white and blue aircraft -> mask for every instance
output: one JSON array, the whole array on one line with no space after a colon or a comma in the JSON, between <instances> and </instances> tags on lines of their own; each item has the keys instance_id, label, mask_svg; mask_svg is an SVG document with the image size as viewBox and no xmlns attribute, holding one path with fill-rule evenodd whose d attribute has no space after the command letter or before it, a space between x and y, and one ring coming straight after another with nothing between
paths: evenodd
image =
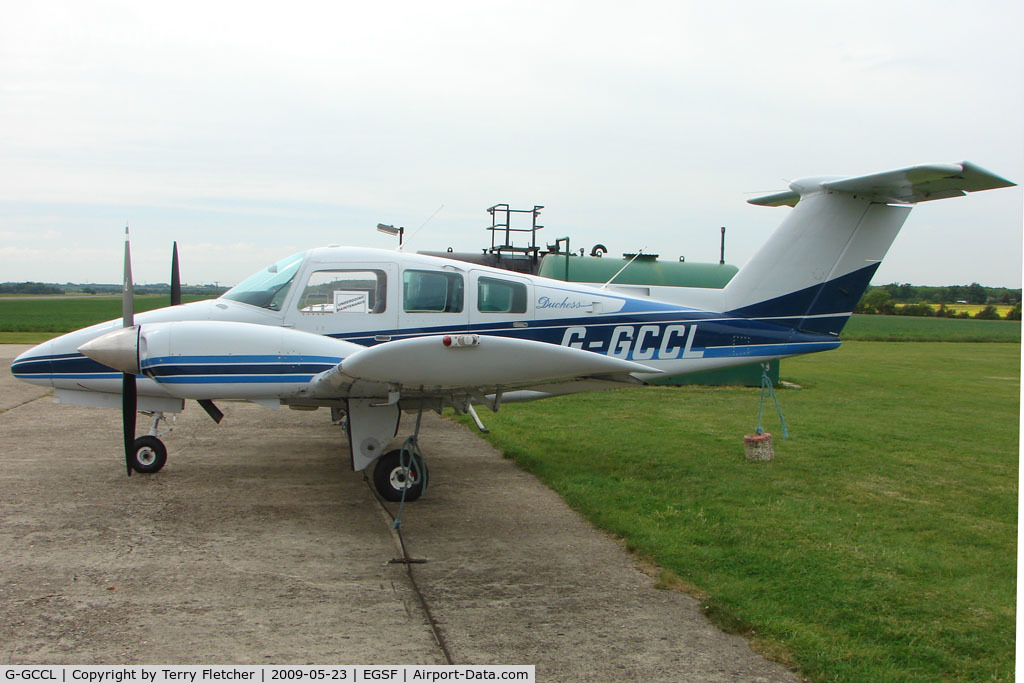
<instances>
[{"instance_id":1,"label":"white and blue aircraft","mask_svg":"<svg viewBox=\"0 0 1024 683\"><path fill-rule=\"evenodd\" d=\"M125 316L47 341L21 354L12 365L12 374L26 382L52 387L61 404L122 407L127 471L156 473L166 462L166 449L158 437L164 414L181 412L187 399L197 400L218 422L221 416L213 400L237 399L298 409L331 408L333 419L345 418L353 470L360 471L376 462L372 476L377 490L388 500L415 500L426 484L427 470L412 436L404 449L386 450L397 433L401 413L451 407L476 417L475 404L497 411L501 404L642 383L648 380L838 348L843 327L915 203L1015 184L971 163L923 165L858 177L818 177L794 181L787 191L750 200L755 205L794 207L779 227L724 289L653 287L645 298L602 287L559 281L446 259L383 250L331 246L294 254L262 270L218 298L132 315L130 262L126 240ZM152 415L150 434L135 439L136 412Z\"/></svg>"}]
</instances>

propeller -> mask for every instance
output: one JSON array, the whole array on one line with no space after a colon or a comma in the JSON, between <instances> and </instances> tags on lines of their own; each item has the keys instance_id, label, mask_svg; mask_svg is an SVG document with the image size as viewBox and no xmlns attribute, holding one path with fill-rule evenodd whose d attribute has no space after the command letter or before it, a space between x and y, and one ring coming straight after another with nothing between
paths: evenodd
<instances>
[{"instance_id":1,"label":"propeller","mask_svg":"<svg viewBox=\"0 0 1024 683\"><path fill-rule=\"evenodd\" d=\"M122 372L122 421L127 475L131 476L135 454L135 438L138 406L137 377L141 373L140 362L140 351L141 327L134 324L133 279L131 269L129 230L125 228L125 249L122 303L123 323L121 328L96 337L78 347L78 351L89 358ZM172 257L171 292L171 303L178 306L181 302L181 291L178 264L177 246L175 242ZM213 420L219 423L224 415L210 400L200 400L200 404Z\"/></svg>"},{"instance_id":2,"label":"propeller","mask_svg":"<svg viewBox=\"0 0 1024 683\"><path fill-rule=\"evenodd\" d=\"M122 416L127 476L131 476L136 427L137 411L137 396L136 375L126 372L122 372ZM134 301L133 281L131 267L129 231L127 225L125 229L124 272L122 299L123 329L134 328L134 317L133 313ZM136 328L136 350L138 331Z\"/></svg>"},{"instance_id":3,"label":"propeller","mask_svg":"<svg viewBox=\"0 0 1024 683\"><path fill-rule=\"evenodd\" d=\"M176 306L182 304L178 251L176 240L173 244L172 254L170 288L171 306ZM199 404L215 422L219 424L222 420L224 416L217 406L209 399L198 400Z\"/></svg>"},{"instance_id":4,"label":"propeller","mask_svg":"<svg viewBox=\"0 0 1024 683\"><path fill-rule=\"evenodd\" d=\"M177 244L176 240L173 244L171 268L170 291L171 300L170 305L173 306L180 305L182 302L178 254Z\"/></svg>"}]
</instances>

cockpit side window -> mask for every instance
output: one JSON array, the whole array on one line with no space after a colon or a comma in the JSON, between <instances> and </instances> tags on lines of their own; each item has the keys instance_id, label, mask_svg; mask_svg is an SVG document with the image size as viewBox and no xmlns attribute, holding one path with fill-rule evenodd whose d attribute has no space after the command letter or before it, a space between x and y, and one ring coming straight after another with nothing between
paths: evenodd
<instances>
[{"instance_id":1,"label":"cockpit side window","mask_svg":"<svg viewBox=\"0 0 1024 683\"><path fill-rule=\"evenodd\" d=\"M316 271L312 273L297 303L298 310L305 314L364 313L376 314L383 313L386 308L386 292L387 280L384 271L374 269L364 270L332 269Z\"/></svg>"},{"instance_id":2,"label":"cockpit side window","mask_svg":"<svg viewBox=\"0 0 1024 683\"><path fill-rule=\"evenodd\" d=\"M477 305L478 311L488 313L525 313L527 306L527 288L524 284L490 277L480 277L478 281L477 294Z\"/></svg>"},{"instance_id":3,"label":"cockpit side window","mask_svg":"<svg viewBox=\"0 0 1024 683\"><path fill-rule=\"evenodd\" d=\"M463 276L457 273L417 270L406 270L403 274L403 310L408 313L459 313L463 311L464 288Z\"/></svg>"},{"instance_id":4,"label":"cockpit side window","mask_svg":"<svg viewBox=\"0 0 1024 683\"><path fill-rule=\"evenodd\" d=\"M293 280L305 256L305 252L299 252L284 259L251 276L224 294L222 298L231 300L276 311L280 310L287 295Z\"/></svg>"}]
</instances>

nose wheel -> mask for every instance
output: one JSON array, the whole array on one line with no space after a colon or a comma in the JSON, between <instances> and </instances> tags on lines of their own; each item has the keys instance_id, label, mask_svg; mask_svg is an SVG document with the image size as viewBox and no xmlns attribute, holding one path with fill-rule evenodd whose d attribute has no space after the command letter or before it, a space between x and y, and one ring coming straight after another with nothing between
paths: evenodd
<instances>
[{"instance_id":1,"label":"nose wheel","mask_svg":"<svg viewBox=\"0 0 1024 683\"><path fill-rule=\"evenodd\" d=\"M373 479L375 487L380 495L386 500L394 502L402 502L404 492L404 501L409 502L417 500L423 492L427 481L427 467L422 457L407 453L403 459L401 448L386 453L379 458L374 468Z\"/></svg>"},{"instance_id":2,"label":"nose wheel","mask_svg":"<svg viewBox=\"0 0 1024 683\"><path fill-rule=\"evenodd\" d=\"M158 472L164 465L167 459L167 448L160 439L154 436L146 435L134 440L134 451L130 463L133 470L140 473L147 474Z\"/></svg>"}]
</instances>

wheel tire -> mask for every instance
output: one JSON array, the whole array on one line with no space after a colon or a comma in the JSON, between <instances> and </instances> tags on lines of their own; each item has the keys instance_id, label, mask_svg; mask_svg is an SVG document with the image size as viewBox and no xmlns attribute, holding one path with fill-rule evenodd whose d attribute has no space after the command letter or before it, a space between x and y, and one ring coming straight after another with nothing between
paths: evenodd
<instances>
[{"instance_id":1,"label":"wheel tire","mask_svg":"<svg viewBox=\"0 0 1024 683\"><path fill-rule=\"evenodd\" d=\"M421 459L414 459L409 468L411 482L407 480L401 464L401 450L392 450L379 457L374 469L373 478L375 487L381 496L386 500L394 502L401 502L404 488L406 502L415 501L421 496L427 473L425 462Z\"/></svg>"},{"instance_id":2,"label":"wheel tire","mask_svg":"<svg viewBox=\"0 0 1024 683\"><path fill-rule=\"evenodd\" d=\"M147 435L137 438L134 443L134 452L131 462L132 469L138 473L150 474L158 472L164 465L167 459L167 449L159 438Z\"/></svg>"}]
</instances>

